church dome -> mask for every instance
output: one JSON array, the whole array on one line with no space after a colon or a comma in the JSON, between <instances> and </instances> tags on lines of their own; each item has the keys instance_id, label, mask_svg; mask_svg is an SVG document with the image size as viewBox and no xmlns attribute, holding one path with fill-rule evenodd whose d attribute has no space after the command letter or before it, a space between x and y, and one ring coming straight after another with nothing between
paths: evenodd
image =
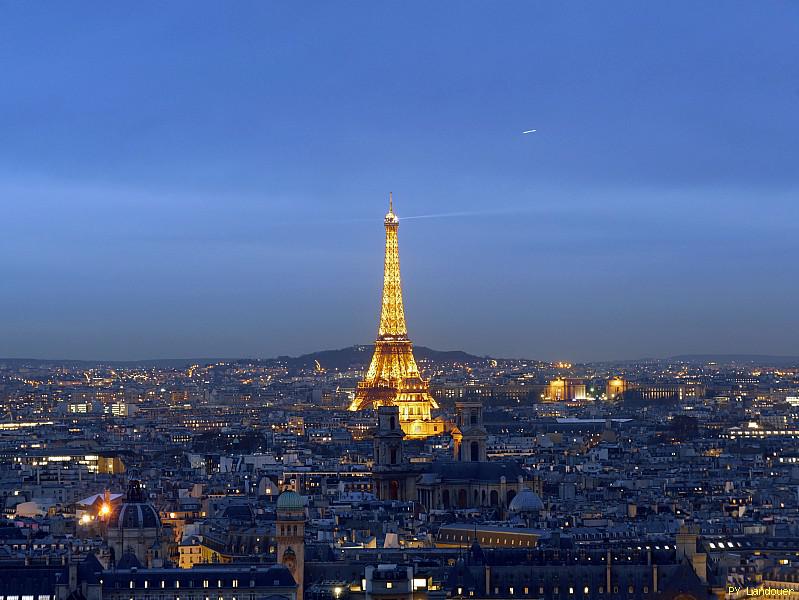
<instances>
[{"instance_id":1,"label":"church dome","mask_svg":"<svg viewBox=\"0 0 799 600\"><path fill-rule=\"evenodd\" d=\"M513 498L508 507L509 511L515 513L536 512L542 510L544 507L542 500L537 494L528 488L524 488Z\"/></svg>"},{"instance_id":2,"label":"church dome","mask_svg":"<svg viewBox=\"0 0 799 600\"><path fill-rule=\"evenodd\" d=\"M156 528L161 526L160 520L153 506L149 504L125 503L114 511L109 519L109 526L128 529L141 528Z\"/></svg>"},{"instance_id":3,"label":"church dome","mask_svg":"<svg viewBox=\"0 0 799 600\"><path fill-rule=\"evenodd\" d=\"M139 481L133 480L129 483L128 493L125 502L115 507L109 517L108 524L109 528L131 529L160 528L161 524L159 516L153 505L146 501Z\"/></svg>"},{"instance_id":4,"label":"church dome","mask_svg":"<svg viewBox=\"0 0 799 600\"><path fill-rule=\"evenodd\" d=\"M276 506L277 510L287 510L289 511L304 510L305 504L304 497L293 491L288 490L281 493L277 501L277 505Z\"/></svg>"}]
</instances>

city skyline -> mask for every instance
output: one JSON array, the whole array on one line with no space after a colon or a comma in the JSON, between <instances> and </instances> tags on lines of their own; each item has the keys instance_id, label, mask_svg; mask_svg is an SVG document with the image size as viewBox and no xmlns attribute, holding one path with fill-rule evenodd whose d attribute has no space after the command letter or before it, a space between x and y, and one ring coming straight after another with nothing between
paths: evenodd
<instances>
[{"instance_id":1,"label":"city skyline","mask_svg":"<svg viewBox=\"0 0 799 600\"><path fill-rule=\"evenodd\" d=\"M799 4L704 0L586 2L368 1L287 3L273 0L16 3L0 2L0 600L735 600L799 597L799 281L796 276L799 169Z\"/></svg>"},{"instance_id":2,"label":"city skyline","mask_svg":"<svg viewBox=\"0 0 799 600\"><path fill-rule=\"evenodd\" d=\"M214 5L144 5L140 12L104 6L112 26L87 3L72 8L3 6L0 53L8 91L0 96L0 195L7 229L0 242L0 356L104 360L295 355L373 340L380 278L381 220L388 192L393 190L403 225L403 256L410 335L418 345L490 356L579 361L716 353L794 355L799 285L790 274L798 243L792 233L799 176L793 163L799 131L796 7L717 4L628 7L615 13L586 3L570 7L512 4L488 12L476 4L426 6L424 21L388 5L316 6L317 12L254 3L239 11Z\"/></svg>"}]
</instances>

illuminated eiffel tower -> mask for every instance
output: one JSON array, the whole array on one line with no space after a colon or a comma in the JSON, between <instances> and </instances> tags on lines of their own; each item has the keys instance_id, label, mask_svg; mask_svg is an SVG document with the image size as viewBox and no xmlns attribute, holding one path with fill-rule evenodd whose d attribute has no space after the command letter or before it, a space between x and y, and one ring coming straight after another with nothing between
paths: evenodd
<instances>
[{"instance_id":1,"label":"illuminated eiffel tower","mask_svg":"<svg viewBox=\"0 0 799 600\"><path fill-rule=\"evenodd\" d=\"M378 335L372 360L364 379L358 383L355 397L350 406L351 412L386 405L394 405L399 408L400 424L407 437L422 438L443 432L445 422L431 417L431 410L439 407L430 393L428 380L422 378L413 355L411 340L408 339L404 311L401 285L398 243L399 219L393 211L393 199L390 194L389 211L384 220L386 235L382 304Z\"/></svg>"}]
</instances>

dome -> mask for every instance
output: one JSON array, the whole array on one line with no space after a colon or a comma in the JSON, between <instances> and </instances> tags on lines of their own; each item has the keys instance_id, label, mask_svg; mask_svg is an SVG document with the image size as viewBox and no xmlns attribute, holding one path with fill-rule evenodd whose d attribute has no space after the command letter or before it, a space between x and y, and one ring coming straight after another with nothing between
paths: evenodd
<instances>
[{"instance_id":1,"label":"dome","mask_svg":"<svg viewBox=\"0 0 799 600\"><path fill-rule=\"evenodd\" d=\"M542 500L537 494L528 488L524 488L511 501L508 508L510 512L518 513L531 512L536 512L542 510L544 507Z\"/></svg>"},{"instance_id":2,"label":"dome","mask_svg":"<svg viewBox=\"0 0 799 600\"><path fill-rule=\"evenodd\" d=\"M141 483L137 480L130 480L126 501L115 508L109 517L108 526L112 528L132 529L153 528L160 528L161 524L159 516L153 505L146 501Z\"/></svg>"},{"instance_id":3,"label":"dome","mask_svg":"<svg viewBox=\"0 0 799 600\"><path fill-rule=\"evenodd\" d=\"M290 511L295 510L304 510L305 504L304 497L293 491L284 491L278 498L276 506L277 510L286 510Z\"/></svg>"},{"instance_id":4,"label":"dome","mask_svg":"<svg viewBox=\"0 0 799 600\"><path fill-rule=\"evenodd\" d=\"M160 520L156 511L152 505L147 503L124 503L115 510L110 517L108 523L109 527L129 529L156 528L161 526Z\"/></svg>"}]
</instances>

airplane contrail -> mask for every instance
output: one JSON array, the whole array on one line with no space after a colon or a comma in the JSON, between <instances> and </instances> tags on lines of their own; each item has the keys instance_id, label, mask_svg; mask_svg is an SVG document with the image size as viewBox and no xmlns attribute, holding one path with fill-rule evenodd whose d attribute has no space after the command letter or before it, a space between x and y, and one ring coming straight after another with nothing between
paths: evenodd
<instances>
[{"instance_id":1,"label":"airplane contrail","mask_svg":"<svg viewBox=\"0 0 799 600\"><path fill-rule=\"evenodd\" d=\"M528 134L533 133L537 131L536 129L532 129L530 130L526 130L521 133L525 134Z\"/></svg>"},{"instance_id":2,"label":"airplane contrail","mask_svg":"<svg viewBox=\"0 0 799 600\"><path fill-rule=\"evenodd\" d=\"M444 213L423 215L419 215L404 217L400 217L400 221L415 219L436 218L456 217L461 216L473 216L481 214L486 214L479 212L458 212L456 213Z\"/></svg>"},{"instance_id":3,"label":"airplane contrail","mask_svg":"<svg viewBox=\"0 0 799 600\"><path fill-rule=\"evenodd\" d=\"M516 209L509 209L507 210L477 211L462 212L442 213L422 215L416 215L405 217L399 217L400 221L415 219L440 218L457 217L487 216L488 215L517 214L524 211Z\"/></svg>"}]
</instances>

